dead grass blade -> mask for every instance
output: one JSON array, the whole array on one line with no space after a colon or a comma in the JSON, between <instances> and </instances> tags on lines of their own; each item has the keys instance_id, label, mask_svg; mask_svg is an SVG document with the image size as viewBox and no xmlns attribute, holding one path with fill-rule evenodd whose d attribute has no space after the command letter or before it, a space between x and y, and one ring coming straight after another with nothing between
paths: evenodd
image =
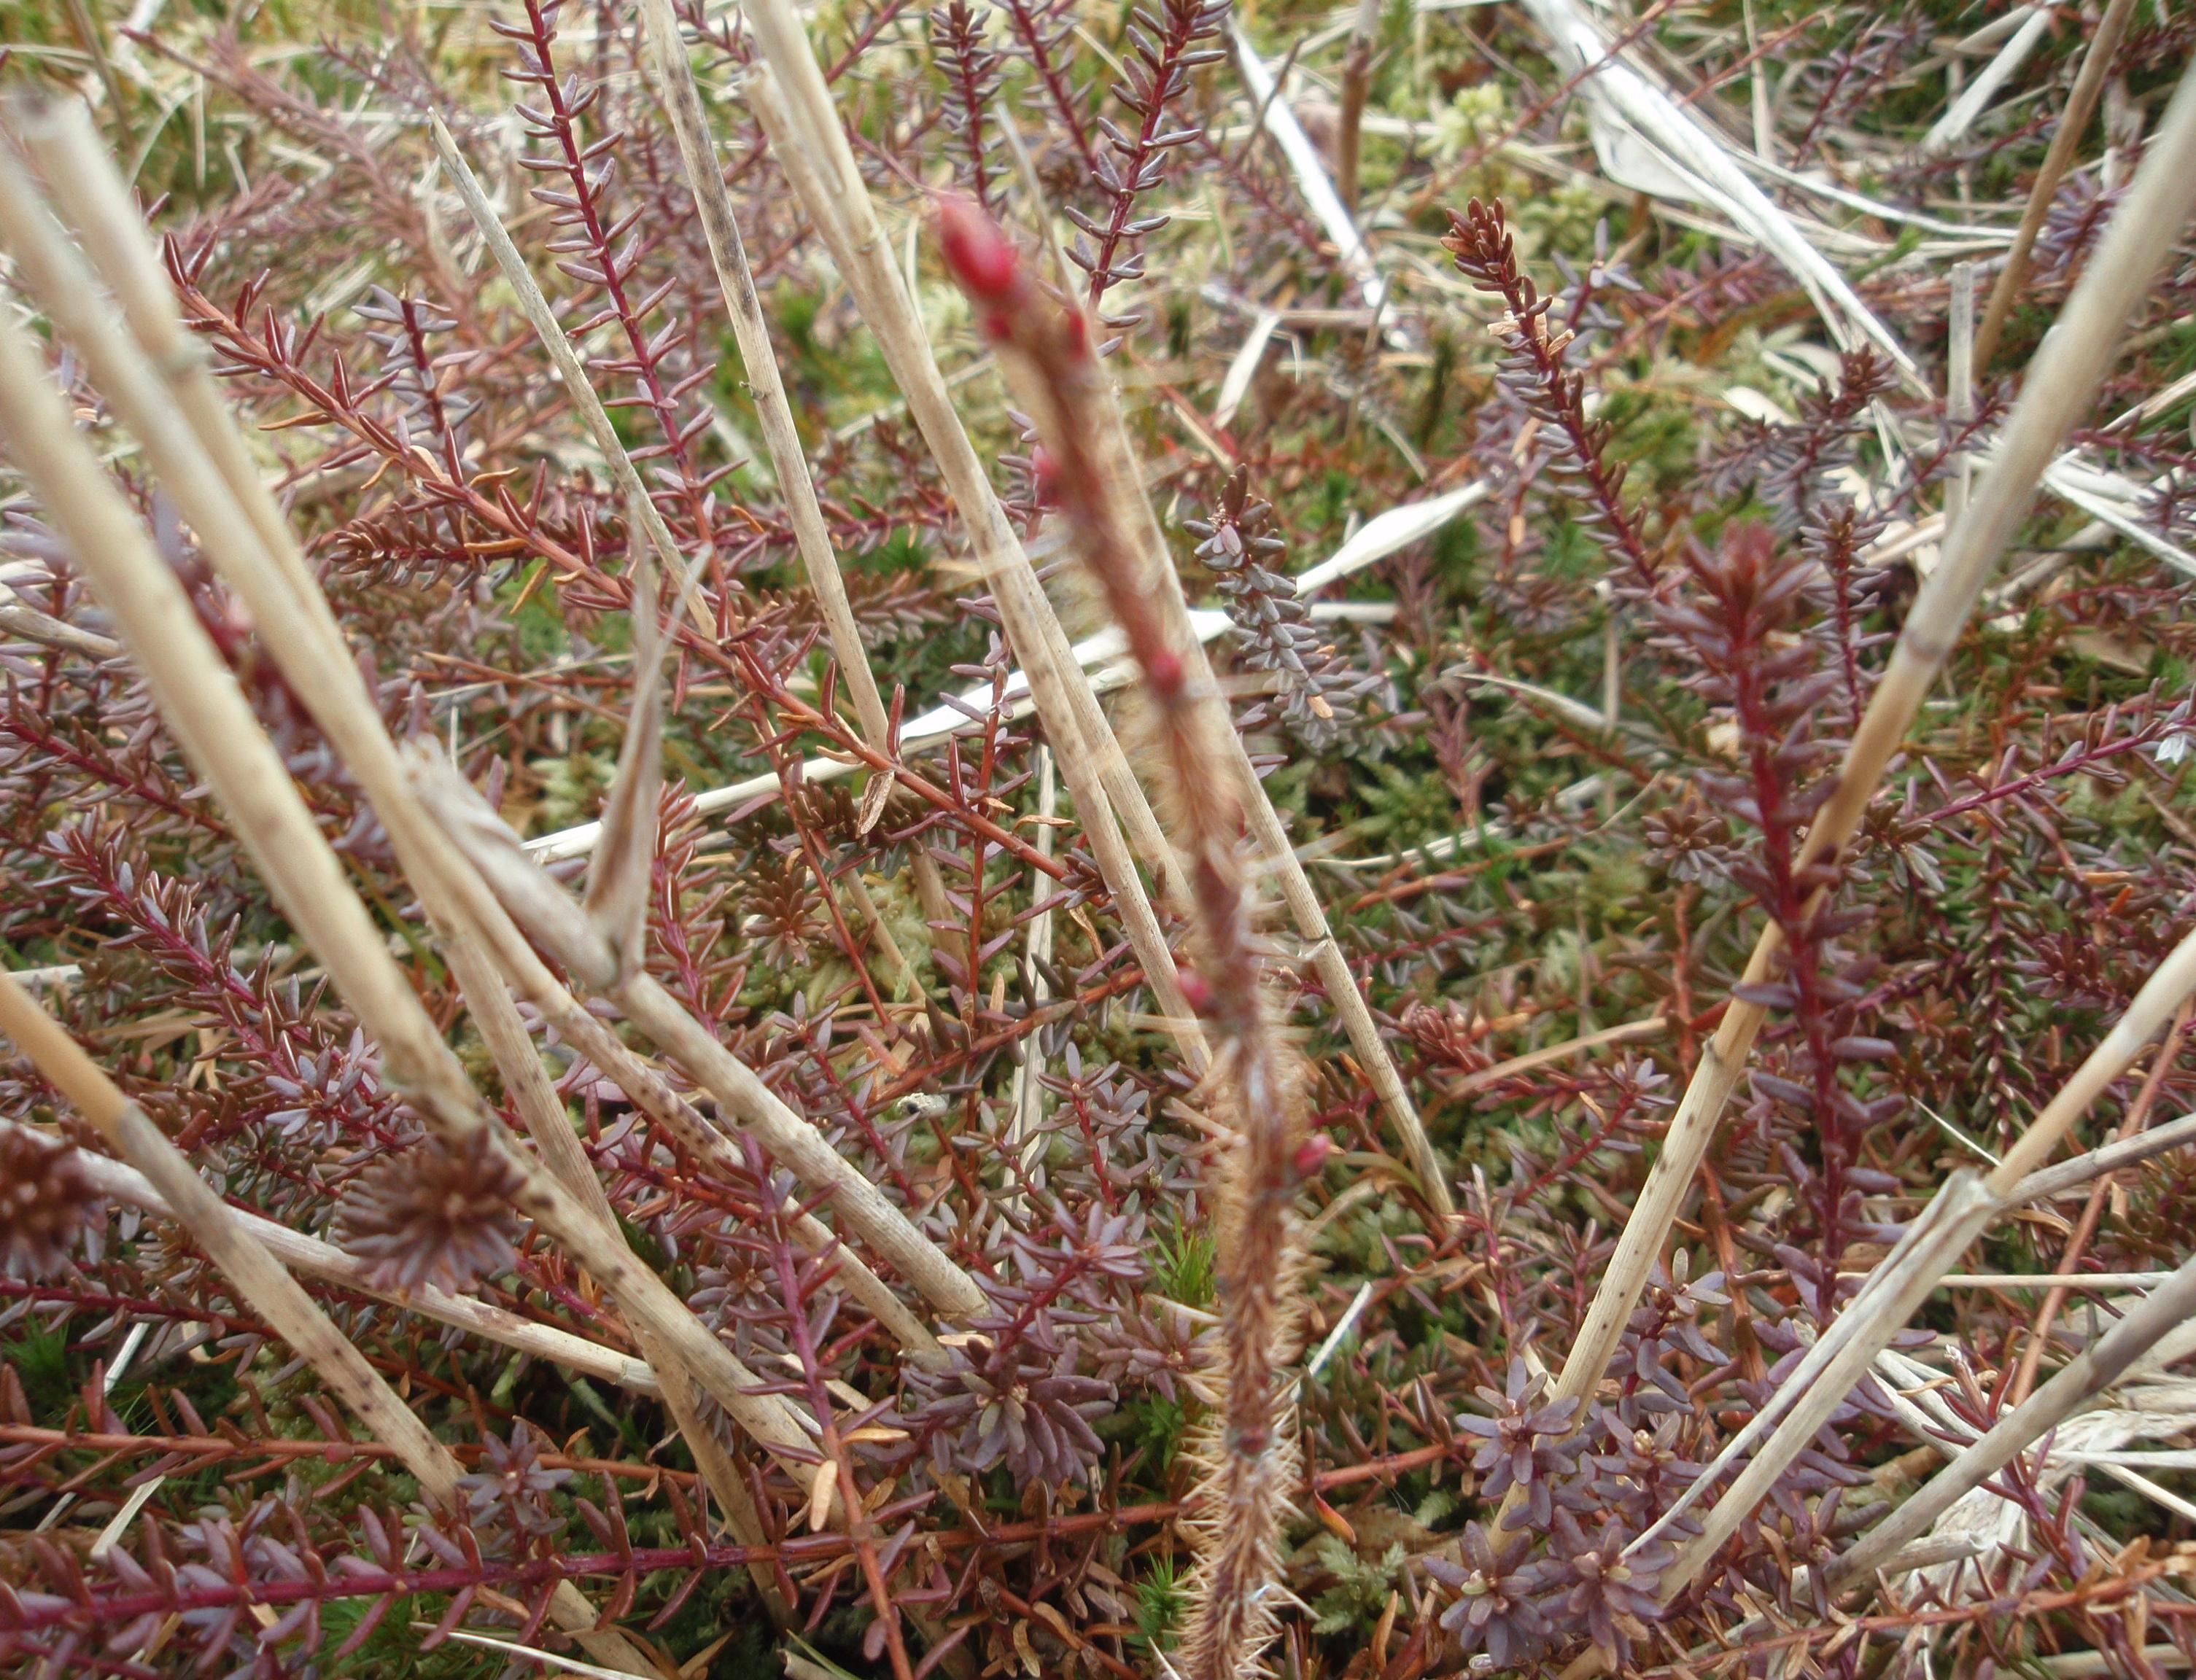
<instances>
[{"instance_id":1,"label":"dead grass blade","mask_svg":"<svg viewBox=\"0 0 2196 1680\"><path fill-rule=\"evenodd\" d=\"M916 1228L910 1219L673 999L644 969L628 969L575 902L527 856L521 844L453 766L424 745L413 753L410 768L413 788L514 918L587 988L610 998L760 1140L775 1160L814 1188L829 1192L838 1215L946 1315L964 1319L985 1309L985 1298L973 1280Z\"/></svg>"},{"instance_id":2,"label":"dead grass blade","mask_svg":"<svg viewBox=\"0 0 2196 1680\"><path fill-rule=\"evenodd\" d=\"M662 660L665 639L658 622L655 569L644 562L637 566L630 614L634 654L630 710L614 779L603 811L603 844L590 860L584 898L584 910L593 930L614 949L621 968L638 968L644 956L650 893L657 846L662 786ZM629 499L630 517L639 517L639 507Z\"/></svg>"},{"instance_id":3,"label":"dead grass blade","mask_svg":"<svg viewBox=\"0 0 2196 1680\"><path fill-rule=\"evenodd\" d=\"M1810 828L1798 866L1832 861L1856 830L1883 772L1960 635L1993 565L2027 516L2041 476L2067 430L2087 407L2115 352L2125 322L2196 204L2196 72L2185 76L2158 134L2060 318L2032 362L2020 395L1962 520L1948 534L1939 563L1910 609L1890 663L1864 715L1839 770L1836 790ZM1556 1400L1594 1393L1706 1151L1718 1120L1766 1015L1764 1008L1734 997L1689 1084L1552 1395ZM1774 975L1784 942L1774 924L1764 929L1744 973L1745 983L1762 983Z\"/></svg>"},{"instance_id":4,"label":"dead grass blade","mask_svg":"<svg viewBox=\"0 0 2196 1680\"><path fill-rule=\"evenodd\" d=\"M465 1005L497 1066L507 1098L517 1110L547 1169L605 1225L615 1228L615 1213L574 1131L571 1117L544 1071L532 1041L500 974L482 949L461 934L444 943ZM766 1547L771 1539L742 1473L699 1408L697 1393L675 1354L667 1355L645 1331L636 1334L644 1360L658 1374L659 1388L706 1486L724 1510L731 1530L743 1546ZM780 1626L789 1625L793 1614L770 1568L756 1562L747 1572L763 1602ZM646 605L653 616L652 590Z\"/></svg>"},{"instance_id":5,"label":"dead grass blade","mask_svg":"<svg viewBox=\"0 0 2196 1680\"><path fill-rule=\"evenodd\" d=\"M0 165L0 225L55 319L78 340L110 395L153 455L212 557L243 594L277 665L367 790L414 886L439 924L472 933L539 1006L599 1045L609 1034L577 1007L527 949L502 907L420 807L335 622L188 338L179 329L171 295L129 200L96 144L62 111L26 124L29 137L120 301L142 349L125 340L96 303L96 289L11 170ZM881 1283L849 1256L847 1282L909 1346L928 1353L936 1346ZM893 1210L900 1249L929 1253L928 1277L965 1311L977 1291ZM872 1188L826 1147L838 1180ZM398 979L397 1021L419 1005ZM153 368L170 369L171 384L164 389ZM419 1051L422 1065L435 1066L432 1051ZM473 1100L459 1073L454 1089ZM804 1223L812 1240L823 1228Z\"/></svg>"},{"instance_id":6,"label":"dead grass blade","mask_svg":"<svg viewBox=\"0 0 2196 1680\"><path fill-rule=\"evenodd\" d=\"M238 1215L206 1186L182 1153L11 977L0 973L0 1031L14 1042L129 1164L238 1291L238 1296L311 1365L322 1383L395 1452L434 1505L460 1504L463 1469ZM597 1660L635 1675L654 1675L654 1665L615 1628L598 1628L598 1613L577 1587L565 1581L551 1599L551 1617Z\"/></svg>"},{"instance_id":7,"label":"dead grass blade","mask_svg":"<svg viewBox=\"0 0 2196 1680\"><path fill-rule=\"evenodd\" d=\"M864 736L881 753L891 749L890 719L847 593L846 585L795 424L774 347L728 191L715 160L705 110L669 0L643 0L642 9L664 101L708 248L801 563ZM934 922L951 916L942 878L928 852L916 849L912 875L927 917Z\"/></svg>"},{"instance_id":8,"label":"dead grass blade","mask_svg":"<svg viewBox=\"0 0 2196 1680\"><path fill-rule=\"evenodd\" d=\"M1775 1431L1709 1511L1702 1533L1687 1543L1662 1579L1666 1602L1696 1575L1813 1438L1854 1385L1993 1218L2010 1206L2029 1173L2057 1146L2093 1101L2166 1026L2196 990L2196 935L2190 935L2158 968L2125 1013L1985 1180L1963 1171L1950 1181L1767 1405L1753 1417L1680 1499L1634 1546L1663 1528L1773 1423Z\"/></svg>"},{"instance_id":9,"label":"dead grass blade","mask_svg":"<svg viewBox=\"0 0 2196 1680\"><path fill-rule=\"evenodd\" d=\"M812 1472L803 1434L783 1401L750 1394L755 1380L623 1244L514 1146L485 1110L388 950L176 579L102 471L17 327L0 326L0 430L84 572L109 608L173 735L227 810L273 894L380 1049L388 1081L450 1147L491 1149L517 1186L513 1204L567 1246L638 1325L645 1323L692 1365L711 1394L806 1485ZM276 586L269 606L295 605L196 436L110 323L51 292L43 300L90 340L110 396L130 417L211 553L253 567ZM24 196L19 174L0 168L6 236L20 260L58 240ZM321 676L358 680L347 660ZM285 675L317 662L306 647L307 657L285 663ZM96 305L89 288L76 301Z\"/></svg>"},{"instance_id":10,"label":"dead grass blade","mask_svg":"<svg viewBox=\"0 0 2196 1680\"><path fill-rule=\"evenodd\" d=\"M780 0L756 0L748 14L768 62L750 71L745 89L780 164L846 280L947 483L1030 689L1117 912L1172 1033L1194 1069L1210 1059L1148 893L1114 822L1118 816L1163 887L1174 875L1172 859L1116 740L951 405L926 334L894 266L800 25ZM808 87L806 99L796 101L794 87Z\"/></svg>"},{"instance_id":11,"label":"dead grass blade","mask_svg":"<svg viewBox=\"0 0 2196 1680\"><path fill-rule=\"evenodd\" d=\"M2049 208L2099 102L2114 56L2134 9L2134 0L2111 0L2090 36L2081 67L2031 192L2020 223L1992 287L1974 345L1974 367L1986 370L1993 356L2007 319L2027 276L2031 255Z\"/></svg>"},{"instance_id":12,"label":"dead grass blade","mask_svg":"<svg viewBox=\"0 0 2196 1680\"><path fill-rule=\"evenodd\" d=\"M1580 81L1581 94L1593 108L1598 129L1634 137L1657 155L1697 201L1707 203L1760 240L1812 297L1840 343L1851 343L1856 335L1877 345L1915 386L1922 386L1918 367L1904 348L1855 292L1842 274L1807 240L1787 214L1753 182L1718 137L1612 49L1598 27L1572 0L1528 0L1527 9L1556 49L1557 61Z\"/></svg>"},{"instance_id":13,"label":"dead grass blade","mask_svg":"<svg viewBox=\"0 0 2196 1680\"><path fill-rule=\"evenodd\" d=\"M1982 1439L1962 1452L1827 1570L1826 1583L1833 1590L1864 1578L1883 1567L1904 1544L1924 1535L1954 1503L2010 1464L2022 1452L2116 1382L2147 1351L2196 1315L2196 1258L2187 1262L2015 1409L2000 1418Z\"/></svg>"}]
</instances>

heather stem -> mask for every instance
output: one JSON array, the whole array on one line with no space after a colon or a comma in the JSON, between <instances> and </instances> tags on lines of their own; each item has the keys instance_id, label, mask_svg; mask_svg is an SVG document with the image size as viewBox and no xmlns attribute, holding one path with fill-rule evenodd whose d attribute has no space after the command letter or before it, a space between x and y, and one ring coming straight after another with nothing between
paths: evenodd
<instances>
[{"instance_id":1,"label":"heather stem","mask_svg":"<svg viewBox=\"0 0 2196 1680\"><path fill-rule=\"evenodd\" d=\"M1208 1088L1232 1134L1221 1166L1217 1273L1222 1345L1216 1419L1206 1444L1210 1474L1194 1501L1202 1551L1194 1620L1184 1643L1182 1668L1199 1680L1231 1680L1254 1666L1276 1629L1273 1602L1280 1534L1297 1476L1283 1366L1295 1355L1302 1311L1296 1200L1325 1153L1308 1141L1295 1070L1274 1026L1250 936L1251 898L1240 869L1244 813L1229 768L1234 730L1216 684L1186 663L1199 644L1148 572L1130 465L1114 453L1085 318L1043 297L1003 233L972 204L948 200L939 216L946 260L995 341L1016 400L1035 416L1073 543L1124 636L1157 716L1160 776L1199 933L1200 961L1191 996L1214 1029L1218 1048Z\"/></svg>"}]
</instances>

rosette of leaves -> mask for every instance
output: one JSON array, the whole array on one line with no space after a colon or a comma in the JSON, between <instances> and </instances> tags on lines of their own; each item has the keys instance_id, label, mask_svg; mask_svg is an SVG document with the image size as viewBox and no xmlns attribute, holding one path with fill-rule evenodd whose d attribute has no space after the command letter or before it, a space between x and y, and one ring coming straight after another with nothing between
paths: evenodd
<instances>
[{"instance_id":1,"label":"rosette of leaves","mask_svg":"<svg viewBox=\"0 0 2196 1680\"><path fill-rule=\"evenodd\" d=\"M97 1212L99 1202L75 1147L20 1126L0 1126L0 1273L16 1279L43 1278L59 1270Z\"/></svg>"},{"instance_id":2,"label":"rosette of leaves","mask_svg":"<svg viewBox=\"0 0 2196 1680\"><path fill-rule=\"evenodd\" d=\"M374 1280L380 1287L408 1290L428 1285L459 1290L515 1264L519 1222L510 1200L521 1181L483 1131L470 1147L453 1150L429 1141L384 1158L359 1177L338 1209L338 1228L343 1247L373 1265Z\"/></svg>"},{"instance_id":3,"label":"rosette of leaves","mask_svg":"<svg viewBox=\"0 0 2196 1680\"><path fill-rule=\"evenodd\" d=\"M1569 1511L1557 1511L1547 1554L1534 1567L1543 1610L1562 1627L1585 1630L1608 1660L1621 1665L1629 1660L1633 1640L1644 1637L1646 1623L1660 1618L1660 1574L1672 1559L1672 1548L1657 1540L1627 1552L1628 1536L1620 1518L1609 1517L1591 1537Z\"/></svg>"},{"instance_id":4,"label":"rosette of leaves","mask_svg":"<svg viewBox=\"0 0 2196 1680\"><path fill-rule=\"evenodd\" d=\"M1455 1592L1454 1601L1440 1614L1440 1625L1454 1637L1466 1655L1482 1649L1499 1669L1525 1662L1543 1653L1552 1626L1534 1596L1536 1573L1525 1561L1530 1542L1522 1534L1505 1534L1498 1542L1480 1522L1468 1523L1463 1540L1464 1564L1430 1556L1424 1565L1432 1579Z\"/></svg>"},{"instance_id":5,"label":"rosette of leaves","mask_svg":"<svg viewBox=\"0 0 2196 1680\"><path fill-rule=\"evenodd\" d=\"M1553 1516L1553 1487L1584 1449L1584 1443L1569 1433L1581 1403L1575 1399L1540 1403L1547 1382L1546 1374L1532 1374L1521 1357L1512 1357L1503 1390L1482 1384L1475 1392L1493 1409L1492 1417L1464 1416L1456 1420L1459 1431L1482 1438L1472 1467L1482 1474L1482 1495L1493 1500L1503 1498L1513 1485L1524 1491L1520 1515L1535 1528L1545 1527Z\"/></svg>"},{"instance_id":6,"label":"rosette of leaves","mask_svg":"<svg viewBox=\"0 0 2196 1680\"><path fill-rule=\"evenodd\" d=\"M1018 1480L1057 1487L1083 1475L1096 1464L1103 1449L1091 1423L1111 1410L1115 1392L1111 1383L1080 1373L1081 1351L1072 1341L1060 1337L1047 1314L1038 1313L1016 1335L1005 1325L975 1331L953 1350L952 1364L941 1372L910 1372L911 1386L925 1398L916 1420L930 1435L933 1462L941 1472L981 1473L1003 1464Z\"/></svg>"},{"instance_id":7,"label":"rosette of leaves","mask_svg":"<svg viewBox=\"0 0 2196 1680\"><path fill-rule=\"evenodd\" d=\"M551 1497L572 1477L570 1469L546 1466L540 1462L545 1442L540 1434L520 1419L507 1443L492 1433L483 1435L481 1466L459 1481L468 1520L477 1533L485 1533L494 1543L511 1539L524 1549L559 1533L564 1519Z\"/></svg>"}]
</instances>

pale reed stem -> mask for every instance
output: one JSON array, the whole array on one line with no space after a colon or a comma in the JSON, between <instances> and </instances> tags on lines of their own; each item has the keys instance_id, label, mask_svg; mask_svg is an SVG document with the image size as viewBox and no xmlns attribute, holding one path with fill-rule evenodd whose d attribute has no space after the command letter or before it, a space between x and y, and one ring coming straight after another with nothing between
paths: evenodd
<instances>
[{"instance_id":1,"label":"pale reed stem","mask_svg":"<svg viewBox=\"0 0 2196 1680\"><path fill-rule=\"evenodd\" d=\"M2026 517L2043 474L2067 430L2086 409L2114 355L2129 315L2142 298L2196 200L2196 71L2184 78L2137 174L2060 318L2037 352L1991 460L1960 521L1948 533L1939 563L1910 609L1893 655L1843 758L1835 791L1811 828L1797 863L1800 868L1832 860L1856 830L1886 768L1955 645L1993 565ZM1551 1396L1555 1400L1593 1394L1662 1247L1766 1013L1764 1008L1734 996L1693 1075ZM1783 948L1780 927L1765 927L1742 978L1749 984L1771 979Z\"/></svg>"},{"instance_id":2,"label":"pale reed stem","mask_svg":"<svg viewBox=\"0 0 2196 1680\"><path fill-rule=\"evenodd\" d=\"M431 1504L446 1507L460 1503L463 1468L306 1292L246 1220L211 1191L178 1149L10 976L0 974L0 1031L14 1042L130 1166L164 1209L183 1227L250 1308L312 1366L322 1383L396 1453ZM655 1666L615 1628L597 1629L598 1613L576 1585L561 1582L551 1601L551 1617L597 1661L635 1675L653 1675Z\"/></svg>"},{"instance_id":3,"label":"pale reed stem","mask_svg":"<svg viewBox=\"0 0 2196 1680\"><path fill-rule=\"evenodd\" d=\"M395 961L183 592L95 459L18 327L0 323L0 430L62 540L109 609L170 729L228 811L277 903L322 961L343 998L380 1046L388 1082L448 1144L465 1148L485 1135L519 1184L513 1204L564 1244L598 1279L637 1326L645 1322L693 1365L710 1393L806 1486L815 1473L801 1429L782 1401L749 1393L756 1381L622 1244L519 1150L487 1112ZM234 527L241 517L219 493L220 476L181 426L170 462L190 470L163 476L177 495ZM195 511L193 522L211 551L217 540Z\"/></svg>"},{"instance_id":4,"label":"pale reed stem","mask_svg":"<svg viewBox=\"0 0 2196 1680\"><path fill-rule=\"evenodd\" d=\"M125 311L136 345L114 328L73 254L28 196L20 174L0 162L0 227L54 320L79 344L107 395L147 447L211 557L251 605L258 631L285 675L367 793L415 889L441 925L472 931L517 980L528 960L505 912L422 809L326 601L244 447L194 342L180 328L173 297L125 192L93 137L61 112L25 124L28 137ZM802 1181L832 1192L848 1224L945 1309L966 1313L981 1298L974 1284L805 1122L778 1104L772 1116L789 1122ZM552 991L540 974L527 989L540 1002Z\"/></svg>"}]
</instances>

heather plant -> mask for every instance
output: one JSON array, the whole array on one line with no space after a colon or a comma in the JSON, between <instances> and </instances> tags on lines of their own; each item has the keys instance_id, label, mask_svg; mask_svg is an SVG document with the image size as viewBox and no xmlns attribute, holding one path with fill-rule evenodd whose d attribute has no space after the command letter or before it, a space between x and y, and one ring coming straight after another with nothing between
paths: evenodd
<instances>
[{"instance_id":1,"label":"heather plant","mask_svg":"<svg viewBox=\"0 0 2196 1680\"><path fill-rule=\"evenodd\" d=\"M0 7L0 1668L14 1674L1258 1676L2160 1674L2196 1660L2189 1488L2196 810L2191 805L2196 26L2138 0L2069 8L1281 7L1056 1L213 9Z\"/></svg>"}]
</instances>

